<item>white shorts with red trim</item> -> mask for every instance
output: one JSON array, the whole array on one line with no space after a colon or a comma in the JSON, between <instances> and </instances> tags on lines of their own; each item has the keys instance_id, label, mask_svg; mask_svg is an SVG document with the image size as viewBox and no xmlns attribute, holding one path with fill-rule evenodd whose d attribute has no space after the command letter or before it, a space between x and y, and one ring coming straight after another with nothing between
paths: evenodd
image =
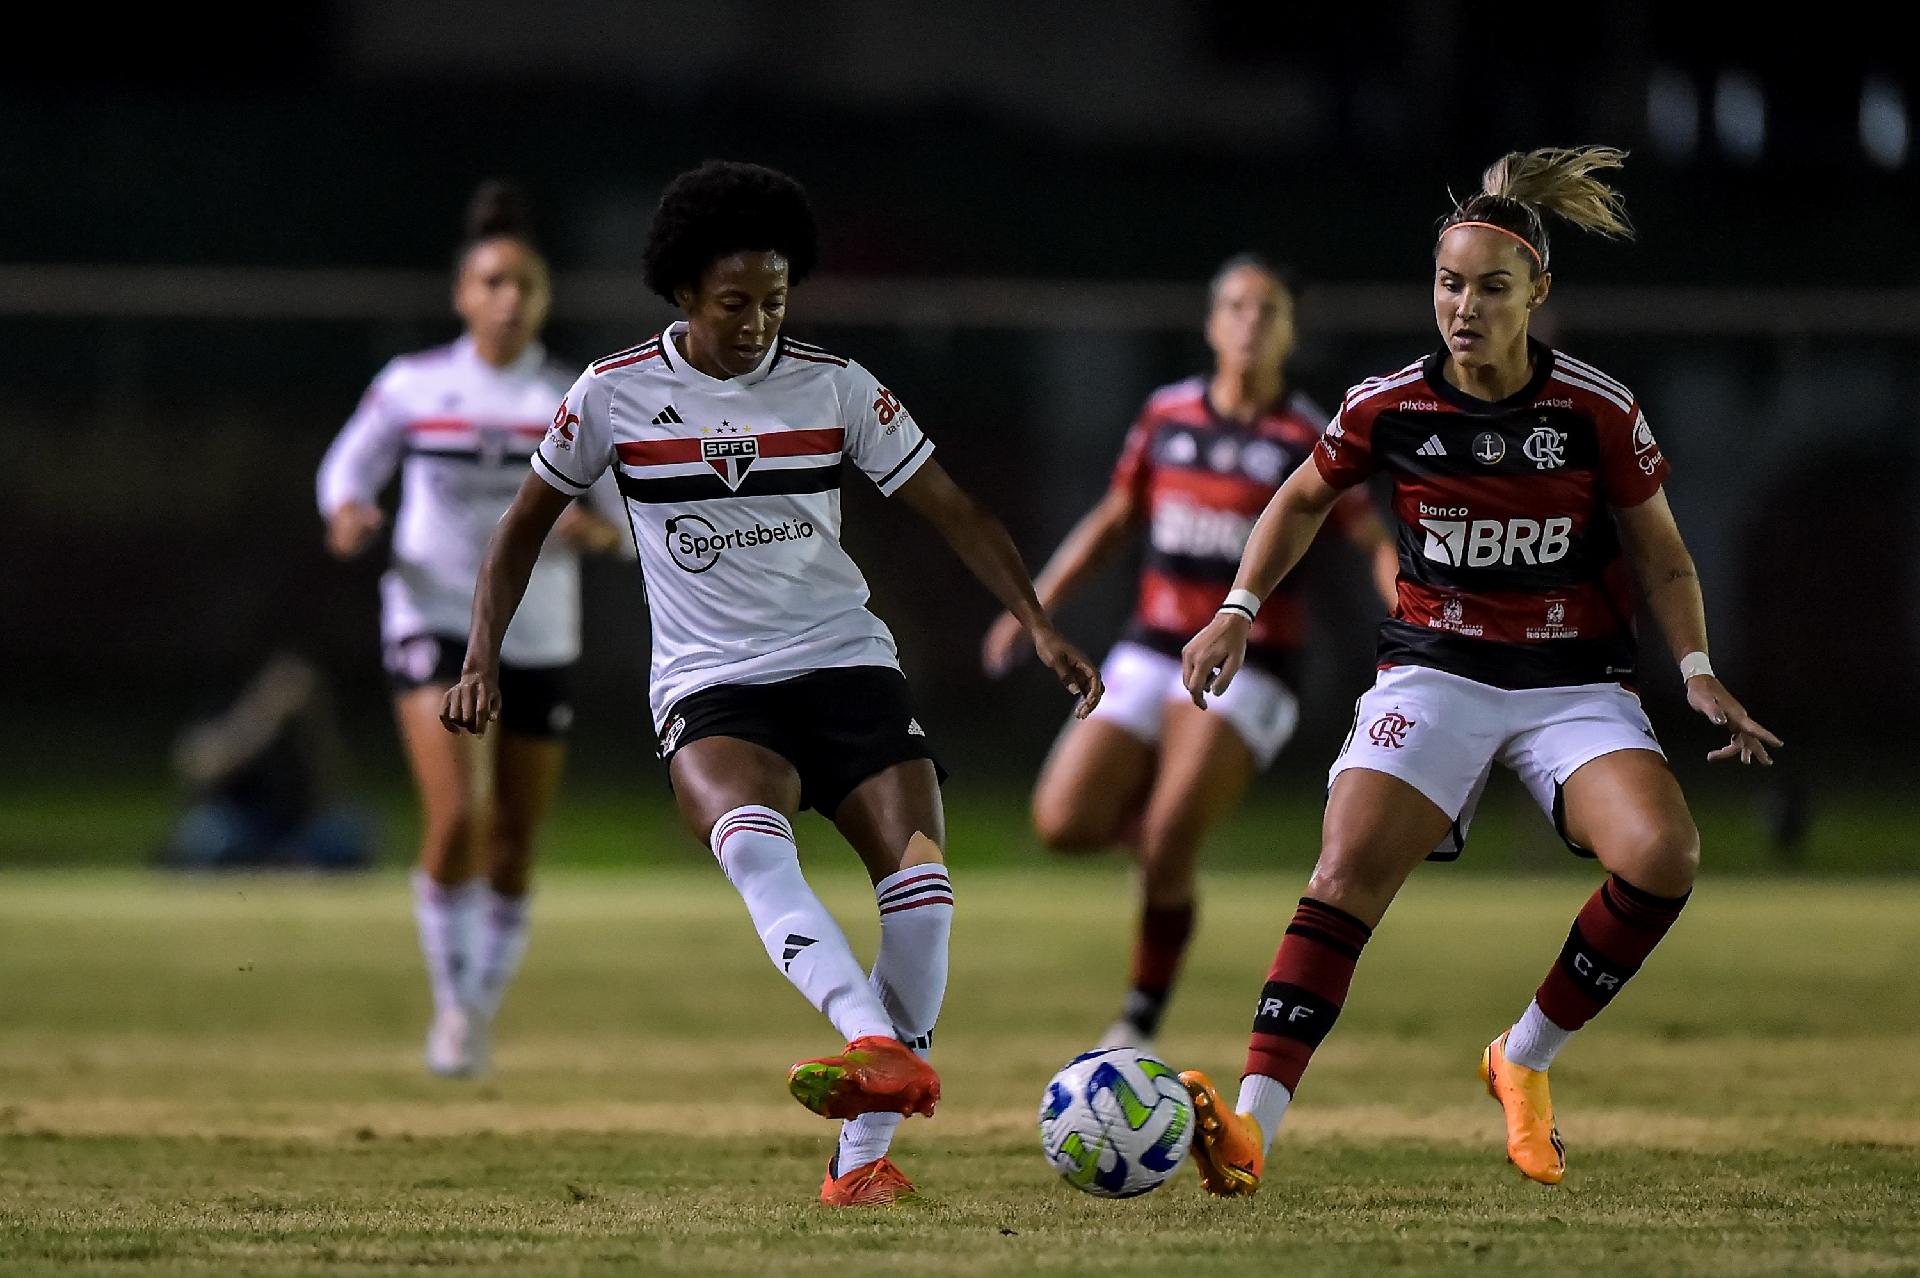
<instances>
[{"instance_id":1,"label":"white shorts with red trim","mask_svg":"<svg viewBox=\"0 0 1920 1278\"><path fill-rule=\"evenodd\" d=\"M1419 791L1452 819L1454 825L1430 859L1450 860L1460 855L1473 814L1495 762L1514 771L1574 852L1590 856L1566 834L1562 788L1571 774L1590 760L1624 749L1644 749L1665 757L1638 697L1615 682L1509 691L1426 667L1402 666L1380 671L1374 687L1358 699L1353 727L1329 774L1329 785L1348 768L1364 768L1392 775Z\"/></svg>"},{"instance_id":2,"label":"white shorts with red trim","mask_svg":"<svg viewBox=\"0 0 1920 1278\"><path fill-rule=\"evenodd\" d=\"M1180 660L1136 642L1122 641L1114 646L1100 670L1105 693L1090 718L1111 722L1151 745L1159 742L1168 701L1191 702L1182 680ZM1298 699L1282 680L1262 669L1242 668L1224 695L1208 698L1208 712L1222 715L1247 745L1260 769L1268 767L1293 734L1299 718Z\"/></svg>"}]
</instances>

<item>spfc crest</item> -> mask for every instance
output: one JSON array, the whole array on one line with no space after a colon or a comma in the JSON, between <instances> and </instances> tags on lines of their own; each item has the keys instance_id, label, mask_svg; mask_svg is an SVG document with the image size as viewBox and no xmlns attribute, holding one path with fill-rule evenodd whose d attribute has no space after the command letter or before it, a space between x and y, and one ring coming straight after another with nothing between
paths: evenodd
<instances>
[{"instance_id":1,"label":"spfc crest","mask_svg":"<svg viewBox=\"0 0 1920 1278\"><path fill-rule=\"evenodd\" d=\"M757 437L742 437L701 440L702 458L716 471L731 490L737 491L759 454Z\"/></svg>"}]
</instances>

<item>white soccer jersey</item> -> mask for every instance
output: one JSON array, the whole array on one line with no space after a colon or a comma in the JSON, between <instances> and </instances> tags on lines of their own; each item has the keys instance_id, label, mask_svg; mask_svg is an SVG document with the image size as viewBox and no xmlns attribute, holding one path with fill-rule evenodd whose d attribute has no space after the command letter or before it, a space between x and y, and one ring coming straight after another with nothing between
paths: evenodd
<instances>
[{"instance_id":1,"label":"white soccer jersey","mask_svg":"<svg viewBox=\"0 0 1920 1278\"><path fill-rule=\"evenodd\" d=\"M816 669L865 665L897 666L896 646L887 628L867 609L868 585L840 543L842 460L849 460L889 496L924 465L934 448L895 396L857 363L782 336L755 370L738 378L716 380L691 367L673 340L686 329L682 321L647 342L596 362L575 382L531 464L560 491L578 494L612 467L635 530L652 623L651 708L658 727L676 700L719 684L774 682Z\"/></svg>"},{"instance_id":2,"label":"white soccer jersey","mask_svg":"<svg viewBox=\"0 0 1920 1278\"><path fill-rule=\"evenodd\" d=\"M401 499L393 530L391 567L382 579L382 636L389 643L424 634L463 636L468 631L474 589L486 542L524 479L526 459L548 427L554 407L567 388L568 371L548 361L542 346L532 344L510 367L494 368L463 338L449 346L398 358L382 370L324 458L317 480L320 511L327 517L348 501L374 503L398 467L402 473ZM554 541L536 563L523 601L502 642L503 662L540 668L576 661L580 647L578 557L570 548ZM619 521L617 496L603 487L593 498Z\"/></svg>"}]
</instances>

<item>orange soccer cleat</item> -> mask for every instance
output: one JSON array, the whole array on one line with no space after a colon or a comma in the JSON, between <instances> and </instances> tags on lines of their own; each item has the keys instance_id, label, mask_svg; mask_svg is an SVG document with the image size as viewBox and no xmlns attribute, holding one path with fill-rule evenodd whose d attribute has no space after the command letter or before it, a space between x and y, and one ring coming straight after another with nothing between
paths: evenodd
<instances>
[{"instance_id":1,"label":"orange soccer cleat","mask_svg":"<svg viewBox=\"0 0 1920 1278\"><path fill-rule=\"evenodd\" d=\"M1508 1160L1525 1176L1544 1185L1560 1184L1565 1172L1565 1148L1554 1121L1546 1071L1537 1071L1512 1063L1503 1056L1507 1036L1505 1032L1486 1047L1479 1066L1479 1075L1489 1094L1501 1105L1506 1119Z\"/></svg>"},{"instance_id":2,"label":"orange soccer cleat","mask_svg":"<svg viewBox=\"0 0 1920 1278\"><path fill-rule=\"evenodd\" d=\"M1204 1072L1189 1070L1178 1075L1192 1101L1196 1123L1190 1150L1206 1192L1218 1196L1249 1196L1257 1192L1264 1165L1263 1136L1256 1120L1251 1115L1232 1113Z\"/></svg>"},{"instance_id":3,"label":"orange soccer cleat","mask_svg":"<svg viewBox=\"0 0 1920 1278\"><path fill-rule=\"evenodd\" d=\"M915 1187L890 1159L884 1157L836 1176L834 1168L835 1159L830 1159L820 1195L822 1205L837 1207L859 1207L887 1205L916 1194Z\"/></svg>"},{"instance_id":4,"label":"orange soccer cleat","mask_svg":"<svg viewBox=\"0 0 1920 1278\"><path fill-rule=\"evenodd\" d=\"M849 1042L841 1055L796 1063L789 1074L789 1092L806 1108L827 1118L848 1119L871 1112L932 1115L940 1097L940 1080L931 1066L896 1039L867 1035Z\"/></svg>"}]
</instances>

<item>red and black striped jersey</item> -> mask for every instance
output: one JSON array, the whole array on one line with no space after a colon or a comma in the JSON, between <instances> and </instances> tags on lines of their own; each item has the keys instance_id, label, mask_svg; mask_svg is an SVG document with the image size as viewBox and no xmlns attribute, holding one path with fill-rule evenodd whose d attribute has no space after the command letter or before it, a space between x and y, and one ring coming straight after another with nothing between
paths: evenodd
<instances>
[{"instance_id":1,"label":"red and black striped jersey","mask_svg":"<svg viewBox=\"0 0 1920 1278\"><path fill-rule=\"evenodd\" d=\"M1149 538L1135 611L1126 638L1172 655L1212 619L1234 578L1252 528L1282 481L1313 452L1325 416L1303 395L1293 394L1246 424L1222 416L1210 405L1205 377L1196 377L1156 390L1131 430L1112 478L1112 487L1127 491L1148 518ZM1248 660L1283 674L1306 636L1304 608L1299 593L1284 583L1264 604L1250 634ZM1364 489L1338 504L1333 518L1344 525L1368 507Z\"/></svg>"},{"instance_id":2,"label":"red and black striped jersey","mask_svg":"<svg viewBox=\"0 0 1920 1278\"><path fill-rule=\"evenodd\" d=\"M1397 608L1380 632L1379 665L1419 665L1509 689L1632 680L1635 658L1632 589L1611 510L1638 505L1656 494L1670 469L1631 390L1590 364L1534 342L1534 374L1522 390L1499 402L1477 400L1444 380L1445 352L1352 387L1313 455L1327 482L1345 489L1383 471L1391 480L1400 565Z\"/></svg>"}]
</instances>

